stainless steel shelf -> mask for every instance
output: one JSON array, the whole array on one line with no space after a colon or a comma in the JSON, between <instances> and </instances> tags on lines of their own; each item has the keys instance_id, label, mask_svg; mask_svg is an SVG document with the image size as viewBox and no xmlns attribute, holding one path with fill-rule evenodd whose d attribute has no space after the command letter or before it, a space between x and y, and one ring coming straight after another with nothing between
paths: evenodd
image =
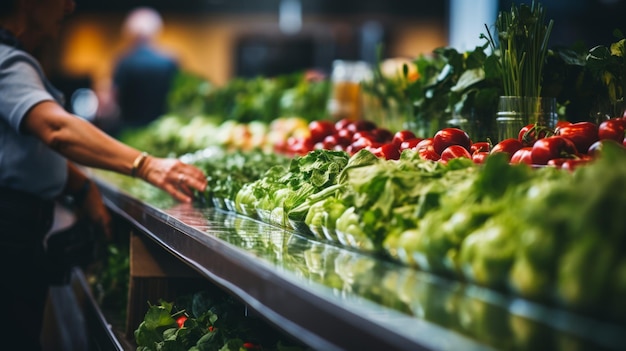
<instances>
[{"instance_id":1,"label":"stainless steel shelf","mask_svg":"<svg viewBox=\"0 0 626 351\"><path fill-rule=\"evenodd\" d=\"M230 212L186 204L141 200L124 190L129 185L101 180L99 184L108 206L169 252L211 281L238 297L272 324L317 350L468 350L513 349L523 350L620 349L624 326L603 322L556 308L508 296L502 293L424 273L375 255L355 251L317 240L298 233Z\"/></svg>"}]
</instances>

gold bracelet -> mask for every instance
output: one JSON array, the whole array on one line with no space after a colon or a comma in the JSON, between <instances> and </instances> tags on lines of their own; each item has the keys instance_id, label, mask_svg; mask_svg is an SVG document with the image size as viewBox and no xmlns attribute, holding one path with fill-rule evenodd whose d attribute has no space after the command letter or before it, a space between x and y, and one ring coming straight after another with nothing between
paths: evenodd
<instances>
[{"instance_id":1,"label":"gold bracelet","mask_svg":"<svg viewBox=\"0 0 626 351\"><path fill-rule=\"evenodd\" d=\"M141 167L143 164L145 160L149 155L147 152L142 152L134 161L131 170L130 174L132 177L136 177L138 171Z\"/></svg>"}]
</instances>

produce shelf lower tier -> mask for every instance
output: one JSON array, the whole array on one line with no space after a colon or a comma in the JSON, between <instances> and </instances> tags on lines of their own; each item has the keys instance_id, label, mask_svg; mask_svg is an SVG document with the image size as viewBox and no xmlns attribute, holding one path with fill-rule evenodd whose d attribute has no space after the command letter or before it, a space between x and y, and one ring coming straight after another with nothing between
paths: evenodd
<instances>
[{"instance_id":1,"label":"produce shelf lower tier","mask_svg":"<svg viewBox=\"0 0 626 351\"><path fill-rule=\"evenodd\" d=\"M316 350L539 350L624 350L622 338L626 333L626 326L598 320L553 306L549 306L506 295L502 293L419 271L384 258L344 248L230 212L187 204L157 204L130 194L113 180L102 178L99 183L108 207L160 246L173 257L189 266L203 277L236 296L270 323Z\"/></svg>"}]
</instances>

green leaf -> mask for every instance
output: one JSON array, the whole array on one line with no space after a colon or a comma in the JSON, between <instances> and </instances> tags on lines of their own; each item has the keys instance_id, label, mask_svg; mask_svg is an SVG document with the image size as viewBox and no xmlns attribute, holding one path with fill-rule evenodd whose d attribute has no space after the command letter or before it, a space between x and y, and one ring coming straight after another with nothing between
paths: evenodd
<instances>
[{"instance_id":1,"label":"green leaf","mask_svg":"<svg viewBox=\"0 0 626 351\"><path fill-rule=\"evenodd\" d=\"M145 319L146 328L151 329L156 329L161 327L176 326L176 321L171 317L171 313L173 305L173 303L163 302L158 306L151 306L146 313L144 321Z\"/></svg>"},{"instance_id":2,"label":"green leaf","mask_svg":"<svg viewBox=\"0 0 626 351\"><path fill-rule=\"evenodd\" d=\"M455 92L461 92L467 89L473 85L479 83L485 79L485 71L481 68L477 68L475 69L467 70L462 73L458 80L456 84L450 88L450 91Z\"/></svg>"}]
</instances>

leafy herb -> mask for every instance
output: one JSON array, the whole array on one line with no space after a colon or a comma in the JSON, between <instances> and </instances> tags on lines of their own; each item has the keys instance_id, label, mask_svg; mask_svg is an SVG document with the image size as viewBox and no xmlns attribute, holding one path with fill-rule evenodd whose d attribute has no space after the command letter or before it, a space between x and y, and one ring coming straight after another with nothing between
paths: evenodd
<instances>
[{"instance_id":1,"label":"leafy herb","mask_svg":"<svg viewBox=\"0 0 626 351\"><path fill-rule=\"evenodd\" d=\"M609 47L602 45L597 46L589 50L587 57L587 67L596 79L600 82L605 95L604 101L599 101L600 105L604 104L609 105L605 108L606 118L621 117L626 109L625 99L626 91L626 40L621 32L616 31L615 36L622 39L611 44Z\"/></svg>"},{"instance_id":2,"label":"leafy herb","mask_svg":"<svg viewBox=\"0 0 626 351\"><path fill-rule=\"evenodd\" d=\"M512 4L510 12L502 11L499 14L495 24L498 35L499 45L500 65L505 95L510 96L537 97L541 96L542 79L542 71L548 47L548 41L553 25L552 19L545 25L545 13L544 8L540 3L533 1L530 7L525 4L518 6ZM496 43L487 26L489 38L494 52L496 51Z\"/></svg>"},{"instance_id":3,"label":"leafy herb","mask_svg":"<svg viewBox=\"0 0 626 351\"><path fill-rule=\"evenodd\" d=\"M190 350L194 351L205 350L215 350L236 351L254 348L266 350L282 350L301 351L307 349L299 345L288 343L286 339L277 333L259 319L246 316L244 306L228 296L212 291L204 291L189 295L182 296L174 302L159 301L158 305L151 305L139 327L134 333L138 351ZM181 316L185 316L182 326L177 325L177 319Z\"/></svg>"}]
</instances>

